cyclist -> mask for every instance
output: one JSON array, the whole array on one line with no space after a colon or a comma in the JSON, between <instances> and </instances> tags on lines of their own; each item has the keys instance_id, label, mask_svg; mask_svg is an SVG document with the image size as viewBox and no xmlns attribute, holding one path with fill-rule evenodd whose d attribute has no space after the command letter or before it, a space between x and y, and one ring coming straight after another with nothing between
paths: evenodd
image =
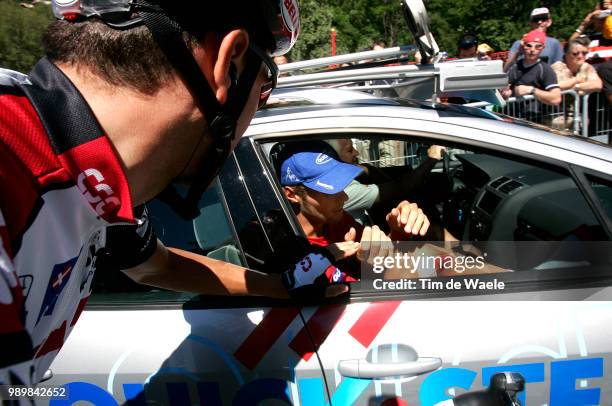
<instances>
[{"instance_id":1,"label":"cyclist","mask_svg":"<svg viewBox=\"0 0 612 406\"><path fill-rule=\"evenodd\" d=\"M256 112L265 102L276 83L277 70L271 58L288 52L298 37L300 26L297 0L254 0L215 2L195 0L54 0L51 5L58 20L49 27L43 39L46 56L38 62L29 76L0 69L0 333L0 384L28 384L39 381L66 339L87 300L97 259L102 255L137 282L174 290L213 294L287 296L287 288L279 274L266 275L183 251L164 247L154 235L142 204L159 194L186 219L199 215L198 201ZM183 198L168 186L174 181L189 185L189 192ZM294 277L292 289L310 283L313 279ZM347 289L342 286L331 286L327 292L334 295Z\"/></svg>"}]
</instances>

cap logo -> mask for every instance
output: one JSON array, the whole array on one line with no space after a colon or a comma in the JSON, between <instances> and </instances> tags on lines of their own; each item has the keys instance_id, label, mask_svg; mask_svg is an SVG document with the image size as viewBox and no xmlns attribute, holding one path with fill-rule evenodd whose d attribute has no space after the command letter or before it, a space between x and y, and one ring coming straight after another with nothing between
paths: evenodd
<instances>
[{"instance_id":1,"label":"cap logo","mask_svg":"<svg viewBox=\"0 0 612 406\"><path fill-rule=\"evenodd\" d=\"M326 154L322 153L320 153L317 157L315 161L316 164L319 165L323 165L331 161L333 159Z\"/></svg>"},{"instance_id":2,"label":"cap logo","mask_svg":"<svg viewBox=\"0 0 612 406\"><path fill-rule=\"evenodd\" d=\"M298 180L297 176L291 171L290 167L287 167L285 175L285 180L291 182L297 182Z\"/></svg>"},{"instance_id":3,"label":"cap logo","mask_svg":"<svg viewBox=\"0 0 612 406\"><path fill-rule=\"evenodd\" d=\"M328 190L334 190L334 187L331 185L323 183L318 180L317 179L316 185L324 188Z\"/></svg>"}]
</instances>

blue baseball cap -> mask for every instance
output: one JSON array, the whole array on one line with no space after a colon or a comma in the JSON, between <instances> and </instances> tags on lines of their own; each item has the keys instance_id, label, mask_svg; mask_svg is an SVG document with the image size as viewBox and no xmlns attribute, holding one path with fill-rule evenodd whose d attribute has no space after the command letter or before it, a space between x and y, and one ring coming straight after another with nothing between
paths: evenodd
<instances>
[{"instance_id":1,"label":"blue baseball cap","mask_svg":"<svg viewBox=\"0 0 612 406\"><path fill-rule=\"evenodd\" d=\"M283 162L281 166L280 177L280 183L284 186L293 186L302 184L308 188L326 194L335 194L343 191L364 169L356 165L348 164L335 159L324 152L299 152L292 155Z\"/></svg>"}]
</instances>

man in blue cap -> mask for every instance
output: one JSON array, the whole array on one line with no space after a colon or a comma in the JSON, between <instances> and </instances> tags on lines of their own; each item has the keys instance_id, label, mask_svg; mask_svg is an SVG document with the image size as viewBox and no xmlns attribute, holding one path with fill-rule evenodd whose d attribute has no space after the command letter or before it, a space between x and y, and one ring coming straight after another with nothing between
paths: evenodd
<instances>
[{"instance_id":1,"label":"man in blue cap","mask_svg":"<svg viewBox=\"0 0 612 406\"><path fill-rule=\"evenodd\" d=\"M343 208L344 203L348 198L343 189L364 170L358 166L345 163L332 157L333 152L314 147L307 150L282 155L286 157L280 161L279 179L286 197L292 205L305 234L311 244L326 247L332 244L347 241L358 241L362 244L357 252L357 259L364 260L367 252L369 257L385 255L391 249L390 240L405 240L413 236L425 236L430 224L428 218L416 204L404 200L387 214L386 219L391 231L389 235L385 235L378 226L364 227L355 221ZM332 282L357 280L358 275L342 275L333 271L327 274Z\"/></svg>"}]
</instances>

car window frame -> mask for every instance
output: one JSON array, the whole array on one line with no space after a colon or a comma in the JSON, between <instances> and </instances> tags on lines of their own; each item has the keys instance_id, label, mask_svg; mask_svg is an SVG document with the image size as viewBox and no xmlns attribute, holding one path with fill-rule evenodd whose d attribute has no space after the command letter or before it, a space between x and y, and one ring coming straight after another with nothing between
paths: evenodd
<instances>
[{"instance_id":1,"label":"car window frame","mask_svg":"<svg viewBox=\"0 0 612 406\"><path fill-rule=\"evenodd\" d=\"M610 175L575 165L570 165L570 169L577 180L577 182L583 189L583 194L586 196L589 203L592 207L599 221L604 225L604 229L607 233L609 238L612 240L612 218L609 217L601 203L599 198L593 189L589 180L588 176L599 178L611 183L612 185L612 175Z\"/></svg>"}]
</instances>

